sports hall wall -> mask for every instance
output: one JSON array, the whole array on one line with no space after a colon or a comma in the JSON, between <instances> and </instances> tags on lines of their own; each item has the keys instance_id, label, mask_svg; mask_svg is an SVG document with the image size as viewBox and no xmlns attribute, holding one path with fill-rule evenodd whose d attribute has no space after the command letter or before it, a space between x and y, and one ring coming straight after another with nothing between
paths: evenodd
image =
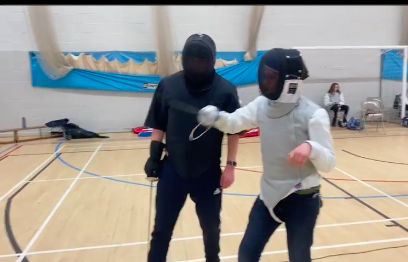
<instances>
[{"instance_id":1,"label":"sports hall wall","mask_svg":"<svg viewBox=\"0 0 408 262\"><path fill-rule=\"evenodd\" d=\"M21 127L21 117L26 117L28 125L41 125L48 121L65 117L84 128L99 132L126 130L133 127L142 125L153 93L122 92L85 90L59 89L32 87L28 51L36 50L28 30L25 6L0 6L0 114L0 129ZM258 40L258 50L265 50L275 47L346 45L397 45L400 37L400 23L401 15L400 6L266 6ZM155 51L151 29L150 6L53 6L52 11L58 40L63 51L69 52L102 51ZM215 40L218 51L243 51L246 47L250 6L175 6L170 8L170 16L175 37L177 50L181 50L186 38L193 33L206 33ZM345 81L339 81L347 102L351 107L351 114L357 114L361 100L369 96L378 96L378 83ZM331 52L314 50L309 58L305 56L310 70L314 68L313 64L322 61L336 65L336 59L352 56L348 51ZM332 80L307 83L304 91L305 95L320 104ZM258 88L254 85L237 87L241 100L246 104L258 95ZM376 59L368 70L378 78L380 73L380 60ZM388 85L395 89L390 97L397 91L401 83L390 81L382 81L383 89ZM363 50L361 54L366 58L373 54ZM349 71L353 71L351 67L338 75L344 75ZM313 62L309 61L313 56L318 58ZM346 62L352 65L352 59Z\"/></svg>"}]
</instances>

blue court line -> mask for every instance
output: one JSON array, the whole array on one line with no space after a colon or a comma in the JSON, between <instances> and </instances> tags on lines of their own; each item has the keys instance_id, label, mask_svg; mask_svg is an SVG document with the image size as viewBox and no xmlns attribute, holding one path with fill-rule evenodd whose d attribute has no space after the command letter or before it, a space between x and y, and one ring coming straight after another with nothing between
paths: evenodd
<instances>
[{"instance_id":1,"label":"blue court line","mask_svg":"<svg viewBox=\"0 0 408 262\"><path fill-rule=\"evenodd\" d=\"M18 144L15 144L11 146L2 151L0 151L0 155L5 152L11 149L17 145Z\"/></svg>"},{"instance_id":2,"label":"blue court line","mask_svg":"<svg viewBox=\"0 0 408 262\"><path fill-rule=\"evenodd\" d=\"M150 187L151 185L149 184L141 183L125 180L123 180L115 178L103 176L91 172L85 171L83 173L100 178L114 181L123 183L136 185L139 186ZM222 194L227 195L235 196L248 197L256 197L259 195L257 194L235 193L229 193L225 192ZM69 167L78 171L79 171L83 170L79 168L74 166L67 162L59 155L57 158L60 162ZM370 195L366 196L356 196L357 198L362 199L388 198L386 197L388 196L378 195ZM339 196L328 196L324 197L321 198L325 199L348 199L351 197ZM399 194L395 195L391 195L389 196L396 197L408 197L408 194ZM61 142L56 145L54 153L58 151L63 142ZM155 187L157 186L152 186Z\"/></svg>"}]
</instances>

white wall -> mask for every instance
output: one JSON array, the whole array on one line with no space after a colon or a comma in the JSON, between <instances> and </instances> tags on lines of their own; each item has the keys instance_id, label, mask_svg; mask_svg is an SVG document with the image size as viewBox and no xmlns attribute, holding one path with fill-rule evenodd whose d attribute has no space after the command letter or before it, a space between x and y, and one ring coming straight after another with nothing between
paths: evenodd
<instances>
[{"instance_id":1,"label":"white wall","mask_svg":"<svg viewBox=\"0 0 408 262\"><path fill-rule=\"evenodd\" d=\"M21 126L21 117L26 117L28 125L39 125L51 120L67 117L80 126L96 131L122 130L142 125L152 94L65 90L58 90L30 87L30 71L27 51L35 49L28 31L25 6L0 6L0 75L0 129L17 127ZM265 11L257 49L264 50L274 47L342 45L398 45L400 24L400 6L268 6ZM60 46L63 51L98 51L111 50L150 51L154 49L149 6L53 6L54 20ZM170 8L177 49L181 49L186 38L193 33L206 33L214 39L219 51L239 51L245 48L250 7L242 6L179 6ZM306 62L312 64L324 59L325 64L336 65L339 56L345 69L331 73L331 77L337 76L347 99L355 114L361 100L368 96L378 96L379 60L367 64L372 66L361 74L365 77L371 78L365 82L346 81L347 74L352 72L354 78L359 76L349 67L357 62L348 51L314 52ZM315 83L307 85L304 94L319 103L333 79L321 80L323 72L316 69L314 74L319 76ZM258 95L258 89L254 86L239 88L240 98L245 104ZM369 52L359 54L363 59L377 56L379 49ZM360 68L364 63L356 64Z\"/></svg>"}]
</instances>

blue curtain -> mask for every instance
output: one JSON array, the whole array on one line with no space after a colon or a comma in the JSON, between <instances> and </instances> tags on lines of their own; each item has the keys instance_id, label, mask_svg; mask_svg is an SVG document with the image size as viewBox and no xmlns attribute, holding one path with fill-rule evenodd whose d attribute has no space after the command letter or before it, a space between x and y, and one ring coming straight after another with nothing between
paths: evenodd
<instances>
[{"instance_id":1,"label":"blue curtain","mask_svg":"<svg viewBox=\"0 0 408 262\"><path fill-rule=\"evenodd\" d=\"M64 77L56 80L52 80L44 73L34 52L29 52L32 78L32 86L36 87L51 88L62 88L77 89L98 90L121 91L146 92L154 92L156 86L162 78L157 75L135 75L114 73L97 71L78 69L74 69ZM226 60L231 60L236 59L239 63L216 69L221 76L238 86L253 84L257 83L257 71L259 60L266 51L259 51L257 58L251 61L243 61L244 52L218 52L216 57ZM110 61L116 59L121 63L126 62L130 59L136 62L143 62L144 60L155 61L155 52L130 52L112 51L110 52L84 52L88 55L92 55L97 60L103 56ZM79 55L79 53L71 52L75 55Z\"/></svg>"}]
</instances>

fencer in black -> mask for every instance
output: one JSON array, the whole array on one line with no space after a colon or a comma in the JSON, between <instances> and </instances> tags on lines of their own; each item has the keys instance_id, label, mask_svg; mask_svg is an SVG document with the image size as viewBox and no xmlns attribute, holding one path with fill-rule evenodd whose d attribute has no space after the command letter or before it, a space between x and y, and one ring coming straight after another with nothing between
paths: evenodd
<instances>
[{"instance_id":1,"label":"fencer in black","mask_svg":"<svg viewBox=\"0 0 408 262\"><path fill-rule=\"evenodd\" d=\"M162 79L156 90L145 122L145 126L164 132L166 143L166 155L162 160L161 156L164 146L161 141L152 141L150 154L145 170L148 177L158 176L155 222L148 257L148 262L165 262L172 233L180 212L189 194L196 205L196 210L203 233L203 237L206 256L206 262L219 262L220 213L221 209L222 190L220 186L221 170L220 165L222 142L224 133L214 128L209 130L197 140L189 141L190 132L197 126L197 112L203 107L210 104L231 113L240 107L237 91L234 85L216 73L214 68L215 62L216 47L214 41L207 35L194 34L188 38L183 49L182 58L183 70ZM195 134L201 134L207 128L199 127Z\"/></svg>"}]
</instances>

